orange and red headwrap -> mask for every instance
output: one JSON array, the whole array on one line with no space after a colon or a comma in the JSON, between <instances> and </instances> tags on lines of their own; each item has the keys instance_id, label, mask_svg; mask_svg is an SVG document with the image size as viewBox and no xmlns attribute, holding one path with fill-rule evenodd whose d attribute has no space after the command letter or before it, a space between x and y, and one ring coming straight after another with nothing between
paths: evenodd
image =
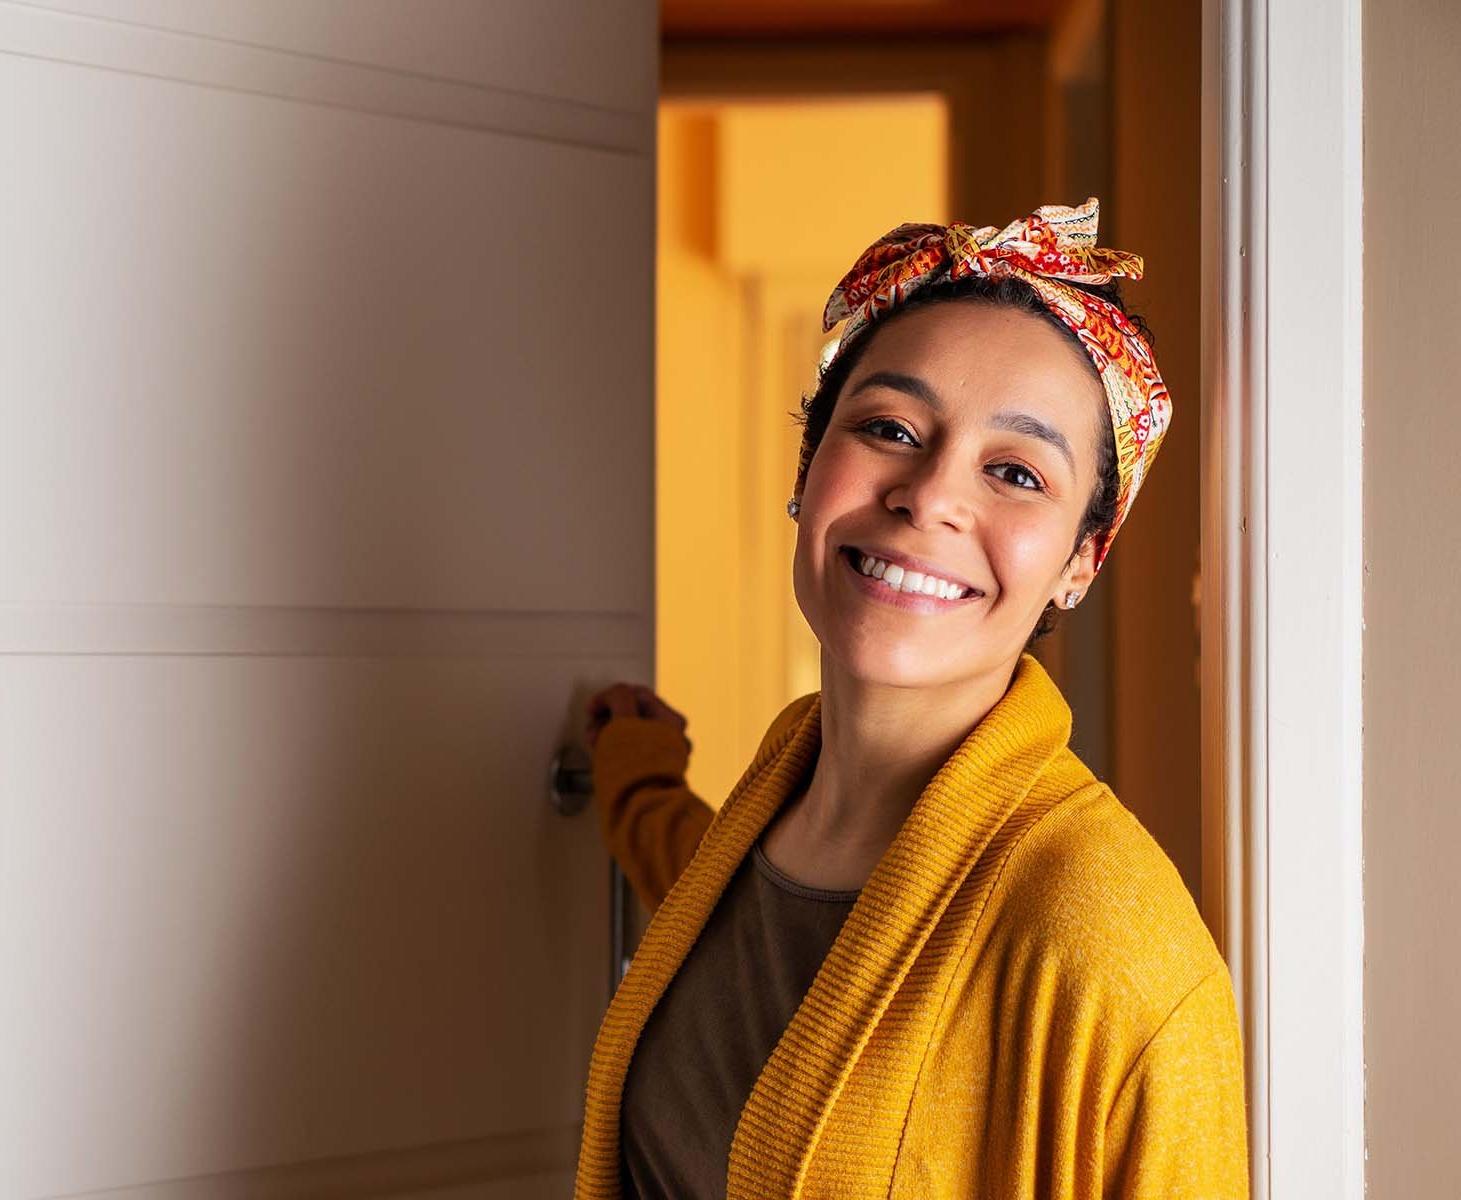
<instances>
[{"instance_id":1,"label":"orange and red headwrap","mask_svg":"<svg viewBox=\"0 0 1461 1200\"><path fill-rule=\"evenodd\" d=\"M1096 548L1095 567L1098 571L1148 471L1170 422L1171 402L1147 343L1118 306L1070 284L1102 284L1117 276L1140 280L1144 261L1136 254L1095 246L1099 201L1093 197L1077 208L1049 204L1001 229L965 225L903 224L869 246L832 292L823 314L824 331L846 318L838 344L824 372L863 330L927 284L975 275L1014 275L1031 285L1050 311L1074 333L1096 368L1104 388L1115 438L1120 483L1115 521L1103 543ZM799 477L803 479L814 449L803 436Z\"/></svg>"}]
</instances>

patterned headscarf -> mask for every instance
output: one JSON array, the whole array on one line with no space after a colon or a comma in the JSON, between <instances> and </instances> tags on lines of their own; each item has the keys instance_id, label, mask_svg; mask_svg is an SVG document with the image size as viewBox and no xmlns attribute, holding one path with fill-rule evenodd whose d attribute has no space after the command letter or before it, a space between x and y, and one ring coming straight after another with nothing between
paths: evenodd
<instances>
[{"instance_id":1,"label":"patterned headscarf","mask_svg":"<svg viewBox=\"0 0 1461 1200\"><path fill-rule=\"evenodd\" d=\"M1140 280L1144 261L1136 254L1095 246L1099 201L1093 197L1077 208L1049 204L1001 229L964 225L902 224L866 249L832 292L824 310L823 330L847 318L836 349L823 368L824 372L867 327L929 283L975 275L1019 277L1033 287L1050 311L1076 335L1101 377L1114 433L1120 484L1114 524L1095 554L1095 570L1099 569L1149 469L1170 422L1171 402L1147 343L1119 307L1069 283L1102 284L1117 276ZM798 478L804 478L815 449L803 435Z\"/></svg>"}]
</instances>

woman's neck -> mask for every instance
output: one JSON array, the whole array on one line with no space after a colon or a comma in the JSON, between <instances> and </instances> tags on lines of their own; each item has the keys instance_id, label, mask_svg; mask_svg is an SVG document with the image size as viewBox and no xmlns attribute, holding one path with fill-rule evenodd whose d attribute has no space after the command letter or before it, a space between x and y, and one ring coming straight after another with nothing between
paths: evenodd
<instances>
[{"instance_id":1,"label":"woman's neck","mask_svg":"<svg viewBox=\"0 0 1461 1200\"><path fill-rule=\"evenodd\" d=\"M850 676L824 654L821 696L821 747L811 781L790 815L800 842L819 846L826 853L847 855L850 861L867 860L869 872L896 834L929 780L1006 692L1013 674L1014 663L953 687L933 689L900 688L871 684Z\"/></svg>"}]
</instances>

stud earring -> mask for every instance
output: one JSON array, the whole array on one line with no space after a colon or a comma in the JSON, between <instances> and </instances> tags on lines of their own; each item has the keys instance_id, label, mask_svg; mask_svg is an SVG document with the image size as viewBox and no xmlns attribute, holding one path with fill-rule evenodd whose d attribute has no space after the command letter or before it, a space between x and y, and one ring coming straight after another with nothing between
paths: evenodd
<instances>
[{"instance_id":1,"label":"stud earring","mask_svg":"<svg viewBox=\"0 0 1461 1200\"><path fill-rule=\"evenodd\" d=\"M786 510L789 516L795 521L800 511L800 502L794 497L787 502Z\"/></svg>"},{"instance_id":2,"label":"stud earring","mask_svg":"<svg viewBox=\"0 0 1461 1200\"><path fill-rule=\"evenodd\" d=\"M1068 609L1073 609L1080 597L1079 591L1068 591L1065 597L1065 607Z\"/></svg>"}]
</instances>

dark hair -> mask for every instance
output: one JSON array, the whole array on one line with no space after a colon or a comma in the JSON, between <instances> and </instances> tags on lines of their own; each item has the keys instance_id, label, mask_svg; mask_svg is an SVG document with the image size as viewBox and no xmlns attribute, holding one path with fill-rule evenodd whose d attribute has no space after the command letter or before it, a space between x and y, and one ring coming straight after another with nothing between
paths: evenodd
<instances>
[{"instance_id":1,"label":"dark hair","mask_svg":"<svg viewBox=\"0 0 1461 1200\"><path fill-rule=\"evenodd\" d=\"M879 327L905 313L931 303L970 299L1030 313L1046 320L1076 347L1099 382L1099 374L1076 335L1048 307L1030 284L1015 276L970 275L956 282L946 278L927 285L900 302L895 309L863 329L852 343L820 373L814 391L801 399L801 412L790 414L803 428L810 450L806 464L800 465L794 491L800 497L804 486L806 467L825 433L842 387ZM1086 539L1094 535L1100 544L1114 525L1119 488L1114 432L1108 418L1099 422L1097 480L1078 530L1071 554L1072 558ZM1155 344L1150 330L1141 316L1127 312L1118 284L1114 280L1104 285L1070 284L1118 306L1149 345ZM1025 645L1026 651L1056 627L1061 609L1048 602Z\"/></svg>"}]
</instances>

